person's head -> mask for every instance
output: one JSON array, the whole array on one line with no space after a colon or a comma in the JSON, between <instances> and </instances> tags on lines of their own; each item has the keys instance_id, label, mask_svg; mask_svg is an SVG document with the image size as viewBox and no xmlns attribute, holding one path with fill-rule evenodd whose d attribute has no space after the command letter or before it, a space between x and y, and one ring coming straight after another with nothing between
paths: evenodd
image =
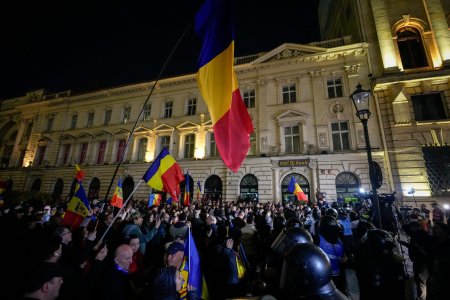
<instances>
[{"instance_id":1,"label":"person's head","mask_svg":"<svg viewBox=\"0 0 450 300\"><path fill-rule=\"evenodd\" d=\"M421 209L425 209L426 208L426 204L421 204Z\"/></svg>"},{"instance_id":2,"label":"person's head","mask_svg":"<svg viewBox=\"0 0 450 300\"><path fill-rule=\"evenodd\" d=\"M332 269L330 261L325 253L317 246L311 243L304 243L300 244L295 244L285 255L280 281L280 287L285 296L291 299L322 299L321 296L325 299L347 299L336 288L332 281Z\"/></svg>"},{"instance_id":3,"label":"person's head","mask_svg":"<svg viewBox=\"0 0 450 300\"><path fill-rule=\"evenodd\" d=\"M135 253L139 250L140 242L139 236L135 234L133 234L129 236L127 240L127 244L132 248L133 252L134 253Z\"/></svg>"},{"instance_id":4,"label":"person's head","mask_svg":"<svg viewBox=\"0 0 450 300\"><path fill-rule=\"evenodd\" d=\"M288 229L284 229L278 236L272 244L271 249L279 255L283 255L289 251L295 244L306 243L313 243L313 240L309 232L302 228L298 227L293 227Z\"/></svg>"},{"instance_id":5,"label":"person's head","mask_svg":"<svg viewBox=\"0 0 450 300\"><path fill-rule=\"evenodd\" d=\"M41 262L32 265L25 275L25 279L23 285L23 295L26 297L45 300L51 300L55 299L59 296L59 292L60 288L63 283L63 270L60 266L55 263L47 262Z\"/></svg>"},{"instance_id":6,"label":"person's head","mask_svg":"<svg viewBox=\"0 0 450 300\"><path fill-rule=\"evenodd\" d=\"M183 278L177 268L173 266L170 266L159 270L154 278L152 283L153 287L151 290L152 292L153 299L178 299L178 293L181 289L184 282Z\"/></svg>"},{"instance_id":7,"label":"person's head","mask_svg":"<svg viewBox=\"0 0 450 300\"><path fill-rule=\"evenodd\" d=\"M438 207L438 206L437 202L434 202L430 205L434 208Z\"/></svg>"},{"instance_id":8,"label":"person's head","mask_svg":"<svg viewBox=\"0 0 450 300\"><path fill-rule=\"evenodd\" d=\"M134 212L130 215L129 219L131 223L136 225L141 226L143 221L142 215L138 212Z\"/></svg>"},{"instance_id":9,"label":"person's head","mask_svg":"<svg viewBox=\"0 0 450 300\"><path fill-rule=\"evenodd\" d=\"M133 250L130 246L126 244L121 244L123 245L118 246L115 252L114 262L120 267L125 270L128 270L129 266L132 262Z\"/></svg>"},{"instance_id":10,"label":"person's head","mask_svg":"<svg viewBox=\"0 0 450 300\"><path fill-rule=\"evenodd\" d=\"M70 243L72 240L72 232L69 228L63 227L57 227L54 231L54 235L60 236L62 239L62 243L66 245Z\"/></svg>"},{"instance_id":11,"label":"person's head","mask_svg":"<svg viewBox=\"0 0 450 300\"><path fill-rule=\"evenodd\" d=\"M105 217L105 221L104 221L106 225L111 225L113 223L114 219L114 215L111 213L107 214Z\"/></svg>"},{"instance_id":12,"label":"person's head","mask_svg":"<svg viewBox=\"0 0 450 300\"><path fill-rule=\"evenodd\" d=\"M212 215L208 215L208 218L207 216L206 221L207 225L209 225L216 224L217 222L217 221L216 217Z\"/></svg>"},{"instance_id":13,"label":"person's head","mask_svg":"<svg viewBox=\"0 0 450 300\"><path fill-rule=\"evenodd\" d=\"M184 246L182 243L174 241L167 248L166 252L167 256L167 265L176 267L178 269L182 264L184 257Z\"/></svg>"}]
</instances>

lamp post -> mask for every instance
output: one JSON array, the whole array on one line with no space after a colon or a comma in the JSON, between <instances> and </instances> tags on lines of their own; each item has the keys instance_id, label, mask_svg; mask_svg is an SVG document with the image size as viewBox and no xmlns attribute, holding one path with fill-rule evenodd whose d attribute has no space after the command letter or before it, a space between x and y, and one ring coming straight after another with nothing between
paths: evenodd
<instances>
[{"instance_id":1,"label":"lamp post","mask_svg":"<svg viewBox=\"0 0 450 300\"><path fill-rule=\"evenodd\" d=\"M356 115L360 120L363 126L367 155L369 167L369 174L372 190L372 195L376 218L375 222L379 223L374 225L382 230L382 225L381 221L379 201L377 193L377 186L374 166L373 163L372 154L368 131L368 120L370 117L371 113L369 109L369 103L371 91L369 90L363 90L361 84L358 83L354 92L350 96L351 100L352 100L357 112Z\"/></svg>"},{"instance_id":2,"label":"lamp post","mask_svg":"<svg viewBox=\"0 0 450 300\"><path fill-rule=\"evenodd\" d=\"M414 203L415 203L416 207L418 207L415 197L415 189L412 187L410 187L407 192L409 195L412 195Z\"/></svg>"}]
</instances>

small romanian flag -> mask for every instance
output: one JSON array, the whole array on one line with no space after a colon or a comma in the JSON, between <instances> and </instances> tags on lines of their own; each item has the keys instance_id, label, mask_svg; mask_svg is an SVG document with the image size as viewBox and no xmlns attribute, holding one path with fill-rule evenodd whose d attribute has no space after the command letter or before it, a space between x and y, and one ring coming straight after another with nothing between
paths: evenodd
<instances>
[{"instance_id":1,"label":"small romanian flag","mask_svg":"<svg viewBox=\"0 0 450 300\"><path fill-rule=\"evenodd\" d=\"M301 188L295 180L294 176L293 178L292 176L290 182L288 189L289 192L295 194L299 202L300 201L304 201L308 202L307 196L305 194Z\"/></svg>"},{"instance_id":2,"label":"small romanian flag","mask_svg":"<svg viewBox=\"0 0 450 300\"><path fill-rule=\"evenodd\" d=\"M123 205L123 199L122 182L122 178L119 178L119 179L115 192L111 201L111 205L116 207L120 209Z\"/></svg>"},{"instance_id":3,"label":"small romanian flag","mask_svg":"<svg viewBox=\"0 0 450 300\"><path fill-rule=\"evenodd\" d=\"M196 197L198 202L200 200L201 192L201 185L199 179L197 182Z\"/></svg>"},{"instance_id":4,"label":"small romanian flag","mask_svg":"<svg viewBox=\"0 0 450 300\"><path fill-rule=\"evenodd\" d=\"M148 207L155 206L159 206L161 202L162 196L161 194L150 194L149 196Z\"/></svg>"},{"instance_id":5,"label":"small romanian flag","mask_svg":"<svg viewBox=\"0 0 450 300\"><path fill-rule=\"evenodd\" d=\"M185 206L189 206L190 204L190 185L189 176L189 172L187 172L187 174L185 176L185 183L184 200L184 204Z\"/></svg>"},{"instance_id":6,"label":"small romanian flag","mask_svg":"<svg viewBox=\"0 0 450 300\"><path fill-rule=\"evenodd\" d=\"M180 189L179 184L184 178L181 168L175 160L169 153L169 152L165 146L144 175L143 179L149 186L156 190L166 192L170 194L174 201L178 201L178 196L180 193Z\"/></svg>"}]
</instances>

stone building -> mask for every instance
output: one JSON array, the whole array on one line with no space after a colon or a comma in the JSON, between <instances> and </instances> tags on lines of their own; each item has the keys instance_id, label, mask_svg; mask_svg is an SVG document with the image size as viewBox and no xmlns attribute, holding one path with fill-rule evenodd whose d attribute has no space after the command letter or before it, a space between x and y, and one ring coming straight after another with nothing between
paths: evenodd
<instances>
[{"instance_id":1,"label":"stone building","mask_svg":"<svg viewBox=\"0 0 450 300\"><path fill-rule=\"evenodd\" d=\"M184 171L189 172L192 193L199 180L204 194L235 201L238 197L257 197L261 201L276 201L289 200L293 196L286 190L292 175L312 201L317 188L326 194L329 200L352 197L359 187L370 189L368 166L363 129L349 97L357 84L369 87L371 69L368 43L351 43L348 37L307 44L283 44L268 52L236 59L236 70L243 98L253 121L255 132L251 137L251 148L239 172L233 173L225 167L218 154L207 108L199 93L194 74L162 79L157 84L148 102L143 106L155 82L146 82L78 94L68 91L49 95L45 90L32 91L21 97L2 101L0 112L1 165L0 179L9 181L15 190L49 193L56 197L64 197L68 194L74 174L74 164L78 163L85 172L84 186L90 199L102 198L111 184L110 198L118 179L110 182L121 156L125 152L123 161L116 175L124 178L123 188L125 197L130 194L163 146L167 146ZM370 138L374 157L384 174L388 174L383 140L379 131L379 120L375 115L369 121ZM147 185L141 184L136 190L133 198L146 200L151 190ZM384 177L380 191L389 192L392 188ZM139 121L127 147L127 141L137 119ZM373 105L370 109L374 112L378 109Z\"/></svg>"},{"instance_id":2,"label":"stone building","mask_svg":"<svg viewBox=\"0 0 450 300\"><path fill-rule=\"evenodd\" d=\"M380 116L382 147L384 151L386 177L392 181L390 185L404 201L416 205L417 202L437 201L443 203L448 202L450 195L450 106L450 2L443 0L415 0L409 1L395 0L368 0L338 1L321 0L319 9L320 23L322 38L329 39L351 34L352 43L365 42L369 44L371 84L377 111Z\"/></svg>"}]
</instances>

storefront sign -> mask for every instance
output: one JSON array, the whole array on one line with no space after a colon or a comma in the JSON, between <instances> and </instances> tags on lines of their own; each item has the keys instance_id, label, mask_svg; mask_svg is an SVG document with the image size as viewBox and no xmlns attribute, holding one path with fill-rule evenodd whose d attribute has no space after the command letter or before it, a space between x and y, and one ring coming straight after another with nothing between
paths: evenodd
<instances>
[{"instance_id":1,"label":"storefront sign","mask_svg":"<svg viewBox=\"0 0 450 300\"><path fill-rule=\"evenodd\" d=\"M283 160L279 161L279 167L287 167L304 166L309 166L310 159L302 159L298 160Z\"/></svg>"}]
</instances>

